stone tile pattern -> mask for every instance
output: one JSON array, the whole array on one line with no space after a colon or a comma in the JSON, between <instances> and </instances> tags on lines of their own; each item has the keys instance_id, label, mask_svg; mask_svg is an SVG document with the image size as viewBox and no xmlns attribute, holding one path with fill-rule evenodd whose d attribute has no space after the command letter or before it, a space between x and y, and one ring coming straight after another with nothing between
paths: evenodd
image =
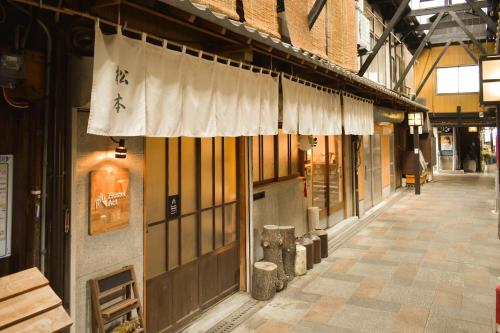
<instances>
[{"instance_id":1,"label":"stone tile pattern","mask_svg":"<svg viewBox=\"0 0 500 333\"><path fill-rule=\"evenodd\" d=\"M286 291L277 294L274 299L233 331L237 333L256 332L281 332L285 333L315 332L493 332L495 325L495 289L500 273L500 242L497 238L497 217L490 212L494 207L494 178L482 175L441 175L435 182L425 185L420 196L416 196L410 191L353 237L305 276L295 278Z\"/></svg>"}]
</instances>

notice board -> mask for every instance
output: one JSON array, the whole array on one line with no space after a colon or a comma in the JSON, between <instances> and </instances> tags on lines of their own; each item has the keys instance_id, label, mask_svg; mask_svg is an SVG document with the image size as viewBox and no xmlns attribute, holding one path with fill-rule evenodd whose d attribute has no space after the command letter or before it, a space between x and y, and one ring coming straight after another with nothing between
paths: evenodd
<instances>
[{"instance_id":1,"label":"notice board","mask_svg":"<svg viewBox=\"0 0 500 333\"><path fill-rule=\"evenodd\" d=\"M13 155L0 155L0 258L6 257L11 255L11 244L12 222L12 202L13 180Z\"/></svg>"}]
</instances>

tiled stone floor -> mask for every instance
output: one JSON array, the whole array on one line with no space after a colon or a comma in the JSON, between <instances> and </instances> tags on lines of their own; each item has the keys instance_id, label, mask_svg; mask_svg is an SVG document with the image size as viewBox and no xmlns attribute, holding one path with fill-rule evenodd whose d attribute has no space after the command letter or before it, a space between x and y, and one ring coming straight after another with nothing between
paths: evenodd
<instances>
[{"instance_id":1,"label":"tiled stone floor","mask_svg":"<svg viewBox=\"0 0 500 333\"><path fill-rule=\"evenodd\" d=\"M500 275L500 242L497 238L497 219L491 212L494 207L494 177L481 175L441 175L433 183L424 185L421 197L409 193L385 211L305 276L295 278L285 291L276 295L274 299L248 319L233 332L237 333L254 332L288 333L359 332L494 332L495 287Z\"/></svg>"}]
</instances>

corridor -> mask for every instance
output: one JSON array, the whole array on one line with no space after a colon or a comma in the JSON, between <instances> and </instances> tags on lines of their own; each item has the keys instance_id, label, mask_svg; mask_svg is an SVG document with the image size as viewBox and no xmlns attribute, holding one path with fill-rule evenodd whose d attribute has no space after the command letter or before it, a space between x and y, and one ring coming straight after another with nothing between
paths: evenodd
<instances>
[{"instance_id":1,"label":"corridor","mask_svg":"<svg viewBox=\"0 0 500 333\"><path fill-rule=\"evenodd\" d=\"M500 242L497 237L497 227L496 216L491 211L494 207L494 178L490 176L465 174L461 175L441 175L432 183L424 185L422 195L417 197L410 191L334 252L325 260L304 276L295 278L285 291L276 295L274 299L233 331L238 333L251 332L295 333L350 332L494 332L495 288L500 271Z\"/></svg>"}]
</instances>

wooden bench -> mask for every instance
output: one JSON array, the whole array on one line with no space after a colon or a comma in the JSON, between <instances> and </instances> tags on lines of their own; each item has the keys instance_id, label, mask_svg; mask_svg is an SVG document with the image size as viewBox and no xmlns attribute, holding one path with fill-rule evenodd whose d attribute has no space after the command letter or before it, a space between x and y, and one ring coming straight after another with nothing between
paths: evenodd
<instances>
[{"instance_id":1,"label":"wooden bench","mask_svg":"<svg viewBox=\"0 0 500 333\"><path fill-rule=\"evenodd\" d=\"M71 319L63 308L61 300L49 286L49 282L41 272L36 268L33 268L0 278L0 331L4 333L37 332L58 332L72 325Z\"/></svg>"},{"instance_id":2,"label":"wooden bench","mask_svg":"<svg viewBox=\"0 0 500 333\"><path fill-rule=\"evenodd\" d=\"M135 333L144 332L144 324L142 314L142 310L137 289L137 283L133 266L127 266L119 270L103 276L90 280L93 312L93 332L104 333L106 325L121 318L132 319L133 312L135 311L140 324L140 327L133 332Z\"/></svg>"}]
</instances>

